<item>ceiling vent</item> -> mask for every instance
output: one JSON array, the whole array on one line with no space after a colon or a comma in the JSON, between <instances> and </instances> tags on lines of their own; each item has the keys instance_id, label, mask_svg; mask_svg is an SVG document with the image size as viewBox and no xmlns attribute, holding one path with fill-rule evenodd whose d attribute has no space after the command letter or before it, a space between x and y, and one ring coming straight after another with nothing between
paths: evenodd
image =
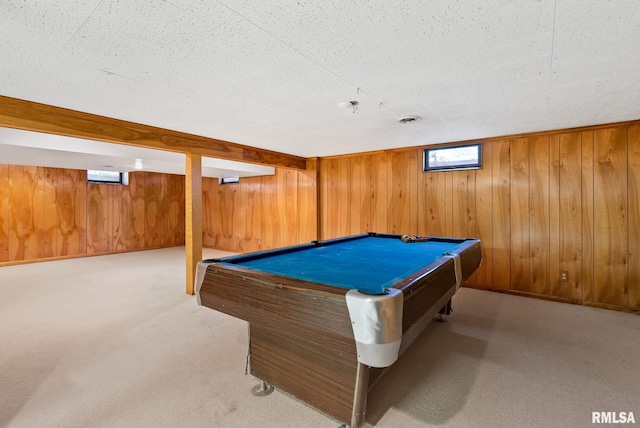
<instances>
[{"instance_id":1,"label":"ceiling vent","mask_svg":"<svg viewBox=\"0 0 640 428\"><path fill-rule=\"evenodd\" d=\"M399 119L399 123L404 123L402 124L418 121L421 119L419 116L406 116Z\"/></svg>"}]
</instances>

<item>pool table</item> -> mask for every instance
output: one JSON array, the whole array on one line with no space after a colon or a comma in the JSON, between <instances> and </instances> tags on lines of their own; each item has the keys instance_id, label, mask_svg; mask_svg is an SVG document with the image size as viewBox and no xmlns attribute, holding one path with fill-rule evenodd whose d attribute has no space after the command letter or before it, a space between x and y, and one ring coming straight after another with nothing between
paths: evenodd
<instances>
[{"instance_id":1,"label":"pool table","mask_svg":"<svg viewBox=\"0 0 640 428\"><path fill-rule=\"evenodd\" d=\"M203 261L198 264L195 288L199 304L249 322L249 365L251 374L262 381L263 390L269 385L297 398L351 428L358 428L365 420L367 394L377 378L415 340L437 313L450 308L451 299L459 287L480 265L482 258L480 240L432 237L423 242L404 242L401 235L369 233L284 248Z\"/></svg>"}]
</instances>

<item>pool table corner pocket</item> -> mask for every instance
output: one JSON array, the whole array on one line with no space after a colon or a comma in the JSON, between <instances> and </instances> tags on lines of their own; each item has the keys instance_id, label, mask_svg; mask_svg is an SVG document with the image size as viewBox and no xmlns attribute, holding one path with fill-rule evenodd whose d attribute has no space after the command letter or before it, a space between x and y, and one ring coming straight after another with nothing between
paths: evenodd
<instances>
[{"instance_id":1,"label":"pool table corner pocket","mask_svg":"<svg viewBox=\"0 0 640 428\"><path fill-rule=\"evenodd\" d=\"M355 339L358 361L368 366L382 368L392 365L398 358L402 337L403 294L399 289L390 288L383 294L366 294L354 289L348 291L345 297Z\"/></svg>"}]
</instances>

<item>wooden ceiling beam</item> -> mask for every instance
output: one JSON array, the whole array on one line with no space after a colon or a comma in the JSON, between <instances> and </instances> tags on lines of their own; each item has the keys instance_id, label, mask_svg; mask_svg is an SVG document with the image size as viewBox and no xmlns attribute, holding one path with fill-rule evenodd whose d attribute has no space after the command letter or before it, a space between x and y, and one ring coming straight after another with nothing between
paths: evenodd
<instances>
[{"instance_id":1,"label":"wooden ceiling beam","mask_svg":"<svg viewBox=\"0 0 640 428\"><path fill-rule=\"evenodd\" d=\"M87 113L9 97L0 96L0 126L86 139L182 153L194 153L209 157L302 170L306 169L306 159L302 157L246 146L226 141L189 134Z\"/></svg>"}]
</instances>

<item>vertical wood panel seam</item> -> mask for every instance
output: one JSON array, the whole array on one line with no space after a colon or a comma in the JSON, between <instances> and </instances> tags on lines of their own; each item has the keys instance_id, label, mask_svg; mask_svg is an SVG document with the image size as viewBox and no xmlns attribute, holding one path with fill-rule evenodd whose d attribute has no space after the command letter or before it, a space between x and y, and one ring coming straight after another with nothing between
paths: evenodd
<instances>
[{"instance_id":1,"label":"vertical wood panel seam","mask_svg":"<svg viewBox=\"0 0 640 428\"><path fill-rule=\"evenodd\" d=\"M580 239L580 276L579 291L580 301L584 301L584 279L582 275L584 258L584 234L582 229L584 224L582 217L584 215L583 208L584 204L583 199L584 191L583 187L584 185L584 181L582 177L582 174L584 170L583 161L584 161L583 154L584 147L583 140L583 133L581 132L579 133L580 139L580 146L579 144L580 151L579 155L580 165L580 193L579 191L580 199L580 232L581 230Z\"/></svg>"},{"instance_id":2,"label":"vertical wood panel seam","mask_svg":"<svg viewBox=\"0 0 640 428\"><path fill-rule=\"evenodd\" d=\"M629 274L628 272L629 266L629 205L628 201L629 195L629 170L628 166L629 160L629 128L627 125L625 132L625 160L624 165L626 172L625 181L626 195L625 202L626 204L624 216L625 222L625 229L626 240L625 238L626 247L624 251L625 268L624 273L625 277L624 290L624 306L629 307L629 292L628 288Z\"/></svg>"},{"instance_id":3,"label":"vertical wood panel seam","mask_svg":"<svg viewBox=\"0 0 640 428\"><path fill-rule=\"evenodd\" d=\"M592 165L591 176L591 198L592 202L591 213L591 234L592 238L591 247L591 276L591 291L592 301L595 301L595 275L596 271L595 264L595 167L596 159L595 152L596 154L595 143L595 132L592 131L591 138L591 161Z\"/></svg>"}]
</instances>

